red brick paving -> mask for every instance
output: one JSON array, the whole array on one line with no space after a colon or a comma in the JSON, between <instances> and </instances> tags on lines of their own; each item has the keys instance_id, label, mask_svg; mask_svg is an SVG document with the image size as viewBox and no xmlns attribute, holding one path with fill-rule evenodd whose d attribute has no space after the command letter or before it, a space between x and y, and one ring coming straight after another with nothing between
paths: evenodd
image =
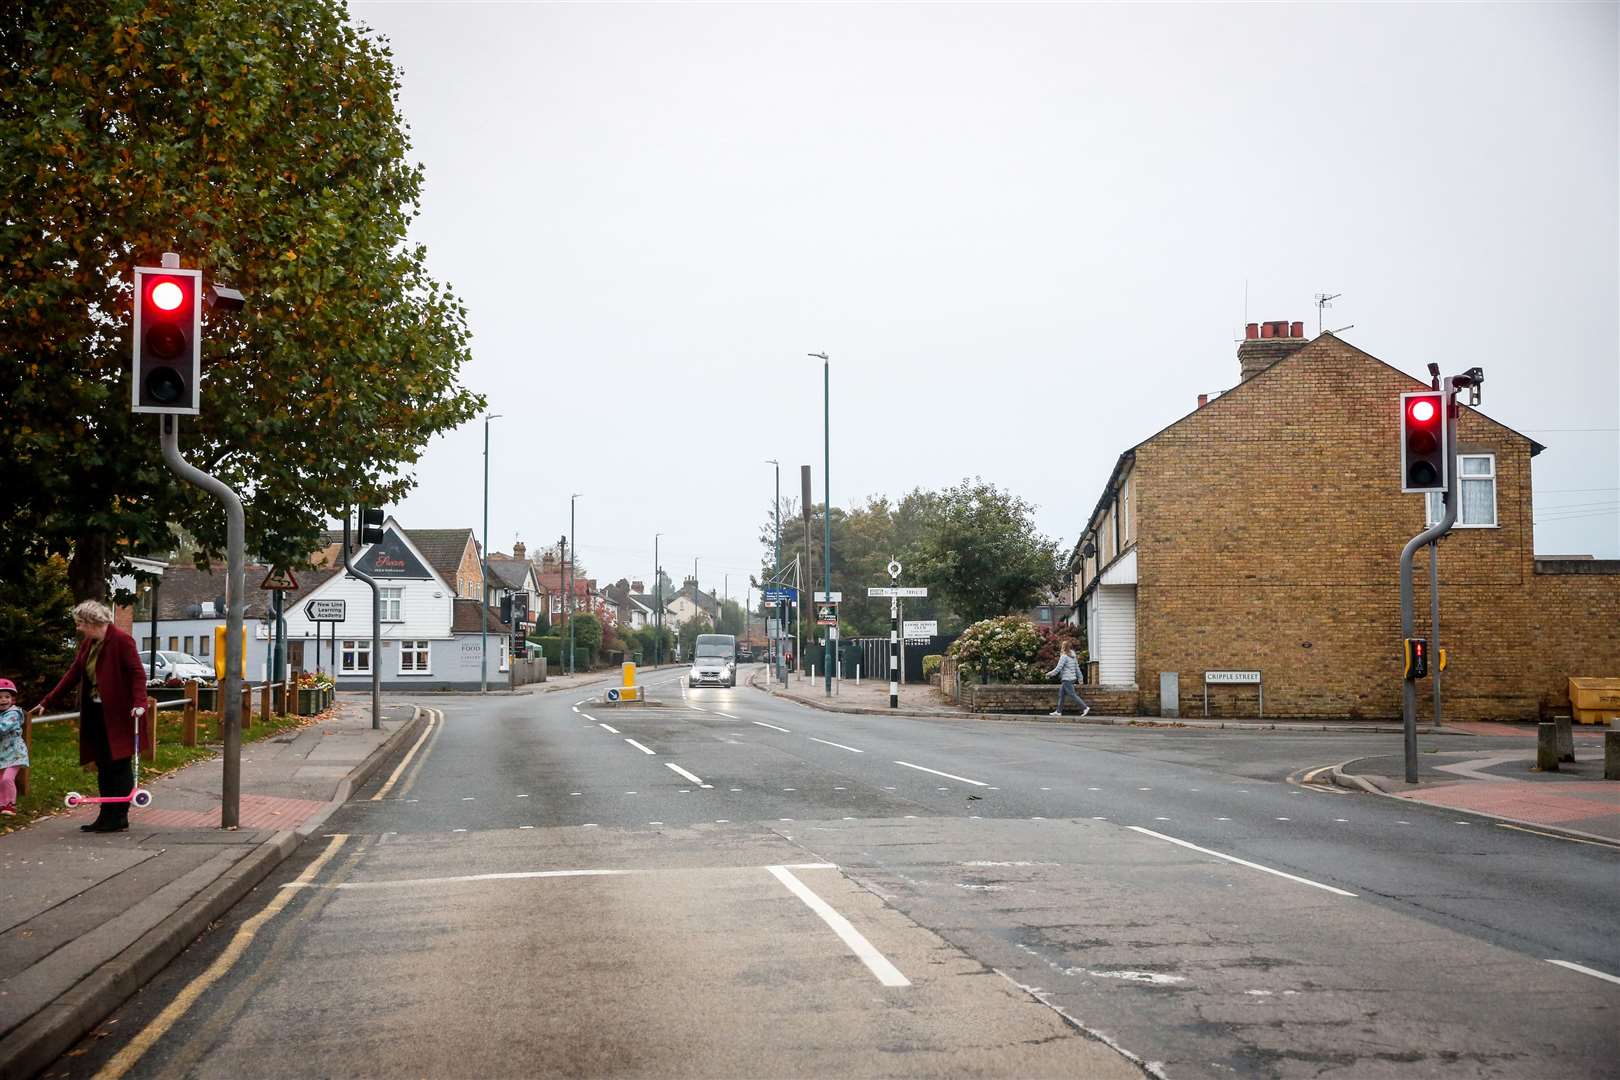
<instances>
[{"instance_id":1,"label":"red brick paving","mask_svg":"<svg viewBox=\"0 0 1620 1080\"><path fill-rule=\"evenodd\" d=\"M1620 782L1598 781L1564 784L1544 782L1495 781L1452 785L1399 794L1401 797L1439 806L1478 811L1542 824L1565 823L1591 817L1620 814Z\"/></svg>"},{"instance_id":2,"label":"red brick paving","mask_svg":"<svg viewBox=\"0 0 1620 1080\"><path fill-rule=\"evenodd\" d=\"M244 828L292 829L302 824L327 804L320 801L252 795L241 795L239 825ZM206 810L163 809L159 804L160 794L151 806L145 809L131 808L131 823L136 826L174 828L218 828L220 819L220 808L217 804ZM98 809L92 805L77 809L73 815L90 818Z\"/></svg>"}]
</instances>

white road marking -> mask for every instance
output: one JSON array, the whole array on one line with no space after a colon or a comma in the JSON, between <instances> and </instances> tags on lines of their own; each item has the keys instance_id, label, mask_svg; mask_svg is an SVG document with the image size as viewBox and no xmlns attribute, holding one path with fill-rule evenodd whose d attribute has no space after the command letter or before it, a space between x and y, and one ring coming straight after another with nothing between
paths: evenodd
<instances>
[{"instance_id":1,"label":"white road marking","mask_svg":"<svg viewBox=\"0 0 1620 1080\"><path fill-rule=\"evenodd\" d=\"M615 734L621 734L618 730L607 724L602 722L598 722L598 726L610 733Z\"/></svg>"},{"instance_id":2,"label":"white road marking","mask_svg":"<svg viewBox=\"0 0 1620 1080\"><path fill-rule=\"evenodd\" d=\"M688 707L696 711L703 712L707 712L708 710L694 704Z\"/></svg>"},{"instance_id":3,"label":"white road marking","mask_svg":"<svg viewBox=\"0 0 1620 1080\"><path fill-rule=\"evenodd\" d=\"M790 729L779 727L775 725L759 721L753 721L753 723L759 726L763 726L784 733L790 733Z\"/></svg>"},{"instance_id":4,"label":"white road marking","mask_svg":"<svg viewBox=\"0 0 1620 1080\"><path fill-rule=\"evenodd\" d=\"M475 797L472 797L463 797L461 801L475 801Z\"/></svg>"},{"instance_id":5,"label":"white road marking","mask_svg":"<svg viewBox=\"0 0 1620 1080\"><path fill-rule=\"evenodd\" d=\"M590 714L581 712L580 716L581 715L586 719L592 722L599 722L597 718Z\"/></svg>"},{"instance_id":6,"label":"white road marking","mask_svg":"<svg viewBox=\"0 0 1620 1080\"><path fill-rule=\"evenodd\" d=\"M575 791L570 793L571 796L581 796L583 793ZM519 796L522 797L528 797L526 796Z\"/></svg>"},{"instance_id":7,"label":"white road marking","mask_svg":"<svg viewBox=\"0 0 1620 1080\"><path fill-rule=\"evenodd\" d=\"M1292 820L1287 817L1277 817L1276 820L1285 822Z\"/></svg>"},{"instance_id":8,"label":"white road marking","mask_svg":"<svg viewBox=\"0 0 1620 1080\"><path fill-rule=\"evenodd\" d=\"M895 764L970 784L981 787L988 787L986 783L902 761L897 761L892 762Z\"/></svg>"},{"instance_id":9,"label":"white road marking","mask_svg":"<svg viewBox=\"0 0 1620 1080\"><path fill-rule=\"evenodd\" d=\"M911 985L907 978L840 914L803 883L785 866L770 866L769 870L783 885L823 920L885 986L902 987Z\"/></svg>"},{"instance_id":10,"label":"white road marking","mask_svg":"<svg viewBox=\"0 0 1620 1080\"><path fill-rule=\"evenodd\" d=\"M1162 816L1155 817L1155 821L1168 821L1172 820L1171 818Z\"/></svg>"},{"instance_id":11,"label":"white road marking","mask_svg":"<svg viewBox=\"0 0 1620 1080\"><path fill-rule=\"evenodd\" d=\"M729 819L715 819L715 823L729 823Z\"/></svg>"},{"instance_id":12,"label":"white road marking","mask_svg":"<svg viewBox=\"0 0 1620 1080\"><path fill-rule=\"evenodd\" d=\"M733 787L728 790L731 792L739 792L743 789Z\"/></svg>"},{"instance_id":13,"label":"white road marking","mask_svg":"<svg viewBox=\"0 0 1620 1080\"><path fill-rule=\"evenodd\" d=\"M1548 958L1546 962L1571 970L1613 983L1620 984L1620 977L1612 975L1581 965L1566 961Z\"/></svg>"},{"instance_id":14,"label":"white road marking","mask_svg":"<svg viewBox=\"0 0 1620 1080\"><path fill-rule=\"evenodd\" d=\"M1220 821L1229 821L1232 820L1228 817L1219 817L1215 820Z\"/></svg>"},{"instance_id":15,"label":"white road marking","mask_svg":"<svg viewBox=\"0 0 1620 1080\"><path fill-rule=\"evenodd\" d=\"M428 722L422 733L380 789L372 796L370 801L378 801L384 798L393 787L419 750L439 720L440 714L435 710L427 710Z\"/></svg>"},{"instance_id":16,"label":"white road marking","mask_svg":"<svg viewBox=\"0 0 1620 1080\"><path fill-rule=\"evenodd\" d=\"M684 769L678 765L672 762L666 762L666 766L684 778L695 784L703 784L701 778Z\"/></svg>"},{"instance_id":17,"label":"white road marking","mask_svg":"<svg viewBox=\"0 0 1620 1080\"><path fill-rule=\"evenodd\" d=\"M738 717L720 710L714 710L719 715L724 716L731 719L741 719Z\"/></svg>"},{"instance_id":18,"label":"white road marking","mask_svg":"<svg viewBox=\"0 0 1620 1080\"><path fill-rule=\"evenodd\" d=\"M635 791L628 791L624 793L628 796L633 796L639 793Z\"/></svg>"},{"instance_id":19,"label":"white road marking","mask_svg":"<svg viewBox=\"0 0 1620 1080\"><path fill-rule=\"evenodd\" d=\"M660 826L664 825L664 822L660 821L650 821L648 824L651 826Z\"/></svg>"},{"instance_id":20,"label":"white road marking","mask_svg":"<svg viewBox=\"0 0 1620 1080\"><path fill-rule=\"evenodd\" d=\"M625 741L636 748L640 750L646 755L656 756L655 752L633 739L627 737Z\"/></svg>"},{"instance_id":21,"label":"white road marking","mask_svg":"<svg viewBox=\"0 0 1620 1080\"><path fill-rule=\"evenodd\" d=\"M793 792L797 789L789 787L781 789L784 792Z\"/></svg>"},{"instance_id":22,"label":"white road marking","mask_svg":"<svg viewBox=\"0 0 1620 1080\"><path fill-rule=\"evenodd\" d=\"M463 828L458 828L451 831L458 833L463 833L467 832L467 829Z\"/></svg>"},{"instance_id":23,"label":"white road marking","mask_svg":"<svg viewBox=\"0 0 1620 1080\"><path fill-rule=\"evenodd\" d=\"M1339 818L1333 820L1337 823L1347 823L1349 819Z\"/></svg>"},{"instance_id":24,"label":"white road marking","mask_svg":"<svg viewBox=\"0 0 1620 1080\"><path fill-rule=\"evenodd\" d=\"M863 750L842 744L814 737L808 737L812 741L858 753L864 753Z\"/></svg>"},{"instance_id":25,"label":"white road marking","mask_svg":"<svg viewBox=\"0 0 1620 1080\"><path fill-rule=\"evenodd\" d=\"M528 794L520 794L514 797L518 798L527 798L531 796ZM575 794L580 794L576 792Z\"/></svg>"},{"instance_id":26,"label":"white road marking","mask_svg":"<svg viewBox=\"0 0 1620 1080\"><path fill-rule=\"evenodd\" d=\"M598 827L597 823L586 823L581 827Z\"/></svg>"},{"instance_id":27,"label":"white road marking","mask_svg":"<svg viewBox=\"0 0 1620 1080\"><path fill-rule=\"evenodd\" d=\"M573 711L579 714L580 710L577 705L571 707Z\"/></svg>"},{"instance_id":28,"label":"white road marking","mask_svg":"<svg viewBox=\"0 0 1620 1080\"><path fill-rule=\"evenodd\" d=\"M518 827L521 830L530 830L536 827L533 825L523 825Z\"/></svg>"},{"instance_id":29,"label":"white road marking","mask_svg":"<svg viewBox=\"0 0 1620 1080\"><path fill-rule=\"evenodd\" d=\"M1201 853L1302 884L1317 888L1346 897L1355 897L1357 894L1246 860L1209 849L1139 826L1127 826L1134 831L1190 849Z\"/></svg>"}]
</instances>

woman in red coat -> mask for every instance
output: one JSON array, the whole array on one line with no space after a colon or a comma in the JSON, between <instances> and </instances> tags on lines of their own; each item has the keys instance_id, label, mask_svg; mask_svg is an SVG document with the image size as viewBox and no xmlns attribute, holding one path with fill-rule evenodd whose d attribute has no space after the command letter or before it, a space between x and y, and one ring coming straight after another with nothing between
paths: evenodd
<instances>
[{"instance_id":1,"label":"woman in red coat","mask_svg":"<svg viewBox=\"0 0 1620 1080\"><path fill-rule=\"evenodd\" d=\"M97 764L100 797L128 797L134 785L133 768L135 710L142 710L142 737L150 747L153 728L146 693L146 674L133 639L113 625L112 609L96 601L86 601L74 607L75 626L82 639L72 665L55 688L38 703L31 715L38 716L53 702L75 688L80 689L80 765ZM128 829L128 803L100 803L97 821L80 827L85 832L114 832Z\"/></svg>"}]
</instances>

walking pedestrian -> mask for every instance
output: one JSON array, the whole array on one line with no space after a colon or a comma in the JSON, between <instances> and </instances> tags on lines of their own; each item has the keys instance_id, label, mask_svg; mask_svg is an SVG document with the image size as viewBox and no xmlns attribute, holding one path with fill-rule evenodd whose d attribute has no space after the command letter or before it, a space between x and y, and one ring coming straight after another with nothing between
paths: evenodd
<instances>
[{"instance_id":1,"label":"walking pedestrian","mask_svg":"<svg viewBox=\"0 0 1620 1080\"><path fill-rule=\"evenodd\" d=\"M83 601L72 610L76 628L82 639L72 664L59 683L32 710L33 717L45 713L46 707L76 686L80 692L80 716L79 739L81 765L97 765L99 795L103 798L127 798L133 789L134 723L143 723L142 737L152 746L152 714L147 708L146 675L133 638L113 625L112 609L97 601ZM128 829L128 803L98 803L99 813L95 822L79 827L86 832L114 832Z\"/></svg>"},{"instance_id":2,"label":"walking pedestrian","mask_svg":"<svg viewBox=\"0 0 1620 1080\"><path fill-rule=\"evenodd\" d=\"M18 772L29 764L28 751L22 730L24 717L22 711L15 706L16 687L10 679L0 679L0 816L15 816L17 795L16 778Z\"/></svg>"},{"instance_id":3,"label":"walking pedestrian","mask_svg":"<svg viewBox=\"0 0 1620 1080\"><path fill-rule=\"evenodd\" d=\"M1066 696L1073 698L1082 709L1081 716L1089 715L1090 708L1080 696L1075 688L1081 674L1078 661L1074 654L1072 642L1064 640L1057 666L1045 674L1048 678L1056 676L1060 679L1057 707L1049 716L1061 716Z\"/></svg>"}]
</instances>

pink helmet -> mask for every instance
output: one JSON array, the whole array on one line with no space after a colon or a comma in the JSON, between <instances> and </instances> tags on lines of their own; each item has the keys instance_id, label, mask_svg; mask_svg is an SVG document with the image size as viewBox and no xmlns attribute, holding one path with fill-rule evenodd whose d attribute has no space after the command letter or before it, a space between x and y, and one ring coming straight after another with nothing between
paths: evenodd
<instances>
[{"instance_id":1,"label":"pink helmet","mask_svg":"<svg viewBox=\"0 0 1620 1080\"><path fill-rule=\"evenodd\" d=\"M0 678L0 691L9 691L15 695L17 691L15 685L11 680Z\"/></svg>"}]
</instances>

